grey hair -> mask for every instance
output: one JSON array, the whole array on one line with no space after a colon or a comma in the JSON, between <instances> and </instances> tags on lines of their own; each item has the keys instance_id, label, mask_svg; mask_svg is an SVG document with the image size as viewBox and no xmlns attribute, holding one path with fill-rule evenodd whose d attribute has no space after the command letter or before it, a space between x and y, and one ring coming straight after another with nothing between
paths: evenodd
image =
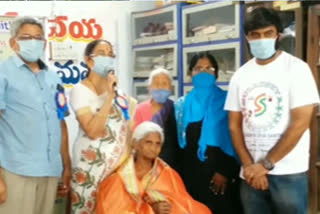
<instances>
[{"instance_id":1,"label":"grey hair","mask_svg":"<svg viewBox=\"0 0 320 214\"><path fill-rule=\"evenodd\" d=\"M20 29L26 24L36 25L40 27L44 35L44 29L43 25L37 18L25 16L26 17L19 17L13 20L10 27L10 33L12 38L16 37L18 34Z\"/></svg>"},{"instance_id":2,"label":"grey hair","mask_svg":"<svg viewBox=\"0 0 320 214\"><path fill-rule=\"evenodd\" d=\"M161 143L165 142L164 141L164 136L163 129L157 124L153 122L148 121L144 121L146 122L143 122L136 127L133 133L133 137L132 137L135 142L138 142L145 138L148 134L153 133L157 133L159 134L161 139Z\"/></svg>"},{"instance_id":3,"label":"grey hair","mask_svg":"<svg viewBox=\"0 0 320 214\"><path fill-rule=\"evenodd\" d=\"M168 72L169 71L163 68L158 68L154 70L150 73L148 81L148 83L149 87L152 83L154 77L160 74L164 74L167 75L167 76L170 80L172 83L172 77L170 73Z\"/></svg>"}]
</instances>

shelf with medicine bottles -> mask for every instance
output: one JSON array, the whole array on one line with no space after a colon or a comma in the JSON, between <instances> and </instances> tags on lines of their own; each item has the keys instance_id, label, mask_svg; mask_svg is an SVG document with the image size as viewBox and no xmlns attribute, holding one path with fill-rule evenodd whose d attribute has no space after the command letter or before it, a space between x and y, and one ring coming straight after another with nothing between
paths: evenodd
<instances>
[{"instance_id":1,"label":"shelf with medicine bottles","mask_svg":"<svg viewBox=\"0 0 320 214\"><path fill-rule=\"evenodd\" d=\"M139 96L137 101L141 101L144 96L148 95L147 91L147 82L146 80L149 76L152 70L161 67L169 71L174 80L173 82L174 88L173 98L180 96L182 90L180 82L182 58L181 52L182 48L181 13L182 7L186 3L177 3L152 10L132 14L133 40L132 54L133 60L133 89L134 95ZM172 31L166 33L168 34L148 34L146 35L142 34L143 38L140 38L140 34L143 30L143 25L147 24L151 21L164 23L169 21L169 17L173 23L173 27Z\"/></svg>"},{"instance_id":2,"label":"shelf with medicine bottles","mask_svg":"<svg viewBox=\"0 0 320 214\"><path fill-rule=\"evenodd\" d=\"M134 61L133 72L134 84L144 78L147 78L152 70L157 67L163 67L167 69L177 81L178 96L183 95L184 88L182 87L186 84L190 84L191 79L186 72L192 53L203 51L208 51L214 55L218 61L220 69L220 76L218 80L218 84L222 84L224 89L227 89L228 83L232 75L240 66L243 62L242 45L242 30L243 4L239 3L216 1L193 5L184 5L180 7L181 11L177 17L177 39L174 41L153 41L138 43L134 43L133 50L133 63ZM198 31L197 36L193 35L188 38L186 32L196 25L215 25L217 31L214 33L204 40ZM209 20L216 20L216 22L200 23L204 16L210 16ZM135 33L133 39L135 41L137 37L137 27L132 24ZM150 11L150 15L156 11L165 11L167 7ZM188 41L185 39L196 38L196 42ZM148 17L149 12L144 12L144 17ZM132 18L134 23L137 17L133 15ZM177 7L177 5L172 5L168 7ZM208 7L211 11L208 12Z\"/></svg>"},{"instance_id":3,"label":"shelf with medicine bottles","mask_svg":"<svg viewBox=\"0 0 320 214\"><path fill-rule=\"evenodd\" d=\"M213 1L200 4L187 6L183 7L182 12L183 34L183 44L192 44L204 42L209 42L213 41L234 39L240 37L241 19L241 3L237 2L227 1Z\"/></svg>"},{"instance_id":4,"label":"shelf with medicine bottles","mask_svg":"<svg viewBox=\"0 0 320 214\"><path fill-rule=\"evenodd\" d=\"M203 52L207 52L214 56L219 66L219 76L217 80L217 85L224 90L228 90L228 87L230 79L234 73L244 62L243 46L244 42L243 25L243 12L244 4L239 2L225 1L218 1L205 2L201 4L186 6L182 8L182 29L183 39L182 62L182 73L181 82L183 82L182 89L182 94L185 95L192 89L191 76L190 72L188 69L191 59L196 53Z\"/></svg>"},{"instance_id":5,"label":"shelf with medicine bottles","mask_svg":"<svg viewBox=\"0 0 320 214\"><path fill-rule=\"evenodd\" d=\"M164 68L169 71L172 77L176 77L178 73L178 47L176 43L168 43L166 44L156 45L152 45L134 48L133 51L133 62L134 66L133 77L136 78L145 78L149 77L150 72L155 69L159 67Z\"/></svg>"},{"instance_id":6,"label":"shelf with medicine bottles","mask_svg":"<svg viewBox=\"0 0 320 214\"><path fill-rule=\"evenodd\" d=\"M148 45L140 46L133 48L133 69L133 94L139 103L149 98L148 83L148 78L151 72L155 69L160 67L168 70L171 75L173 79L172 83L173 85L173 89L171 99L176 99L180 94L179 82L176 78L180 72L178 64L180 64L181 59L179 52L179 45L176 43L170 42L172 43L166 43L154 45Z\"/></svg>"},{"instance_id":7,"label":"shelf with medicine bottles","mask_svg":"<svg viewBox=\"0 0 320 214\"><path fill-rule=\"evenodd\" d=\"M152 44L161 42L176 41L178 38L178 20L180 17L182 3L178 4L169 5L151 10L147 11L137 12L132 13L132 33L133 45Z\"/></svg>"}]
</instances>

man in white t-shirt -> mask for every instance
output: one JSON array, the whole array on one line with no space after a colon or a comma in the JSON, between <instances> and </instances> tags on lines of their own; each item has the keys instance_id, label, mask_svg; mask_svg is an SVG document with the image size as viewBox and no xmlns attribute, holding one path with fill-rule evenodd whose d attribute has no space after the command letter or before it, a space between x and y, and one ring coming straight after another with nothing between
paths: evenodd
<instances>
[{"instance_id":1,"label":"man in white t-shirt","mask_svg":"<svg viewBox=\"0 0 320 214\"><path fill-rule=\"evenodd\" d=\"M243 180L241 186L241 198L246 214L307 214L307 177L306 173L308 169L310 136L309 127L315 105L319 103L319 97L316 85L309 67L305 62L285 52L278 49L279 36L282 28L278 14L273 9L259 8L254 10L247 16L244 28L253 58L240 68L234 75L230 83L225 109L229 111L230 128L234 145L242 163L241 177Z\"/></svg>"}]
</instances>

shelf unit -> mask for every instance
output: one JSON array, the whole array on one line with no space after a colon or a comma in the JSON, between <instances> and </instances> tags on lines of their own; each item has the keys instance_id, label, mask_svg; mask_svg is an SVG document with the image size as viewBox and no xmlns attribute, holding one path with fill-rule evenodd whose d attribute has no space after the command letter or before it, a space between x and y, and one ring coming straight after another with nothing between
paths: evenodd
<instances>
[{"instance_id":1,"label":"shelf unit","mask_svg":"<svg viewBox=\"0 0 320 214\"><path fill-rule=\"evenodd\" d=\"M192 88L190 78L187 74L187 70L190 58L196 52L207 51L213 54L217 60L220 68L218 81L218 84L222 89L227 90L229 81L232 75L244 62L243 46L244 40L242 27L243 25L243 3L238 2L214 1L198 4L189 5L181 3L167 6L153 10L140 12L132 14L132 29L133 46L132 53L134 61L133 76L133 87L134 96L146 98L147 89L141 90L142 87L146 88L148 75L155 67L159 66L166 67L168 63L165 59L169 59L169 70L174 78L174 81L177 86L177 93L173 97L178 97L184 95L188 88ZM173 23L173 27L171 32L163 35L157 35L160 33L148 34L150 29L145 26L155 26L156 22L164 27L166 23ZM168 58L168 53L171 53ZM157 62L162 61L162 63Z\"/></svg>"},{"instance_id":2,"label":"shelf unit","mask_svg":"<svg viewBox=\"0 0 320 214\"><path fill-rule=\"evenodd\" d=\"M240 4L231 1L227 1L217 2L219 1L211 3L205 3L197 5L193 5L184 7L182 12L183 18L183 42L186 46L186 44L191 44L205 42L234 39L240 37Z\"/></svg>"},{"instance_id":3,"label":"shelf unit","mask_svg":"<svg viewBox=\"0 0 320 214\"><path fill-rule=\"evenodd\" d=\"M243 42L244 40L242 27L243 25L243 4L239 2L214 1L216 2L207 2L202 4L186 6L182 8L183 37L182 66L183 74L181 77L181 81L183 84L182 94L185 95L192 87L190 74L188 76L188 65L193 55L198 52L209 52L215 57L219 66L219 76L217 80L217 85L224 90L227 90L230 79L234 72L244 63L243 50Z\"/></svg>"},{"instance_id":4,"label":"shelf unit","mask_svg":"<svg viewBox=\"0 0 320 214\"><path fill-rule=\"evenodd\" d=\"M133 28L132 29L133 45L152 44L161 42L176 41L178 38L178 30L179 6L173 5L169 5L164 7L155 9L150 11L136 12L132 13L132 24Z\"/></svg>"},{"instance_id":5,"label":"shelf unit","mask_svg":"<svg viewBox=\"0 0 320 214\"><path fill-rule=\"evenodd\" d=\"M181 27L181 10L184 3L178 3L180 4L169 5L149 11L145 11L132 14L132 24L133 28L132 32L133 44L132 51L134 68L133 69L133 95L137 97L139 102L147 99L149 94L148 89L148 78L151 71L158 67L162 67L168 70L171 74L173 78L173 84L174 88L171 98L175 99L181 95L180 90L180 84L179 77L181 73L181 50L182 46Z\"/></svg>"}]
</instances>

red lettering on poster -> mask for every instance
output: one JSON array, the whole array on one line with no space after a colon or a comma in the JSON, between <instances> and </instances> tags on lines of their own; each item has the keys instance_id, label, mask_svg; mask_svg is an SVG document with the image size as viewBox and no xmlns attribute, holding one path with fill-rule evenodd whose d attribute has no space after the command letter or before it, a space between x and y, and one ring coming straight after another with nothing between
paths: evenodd
<instances>
[{"instance_id":1,"label":"red lettering on poster","mask_svg":"<svg viewBox=\"0 0 320 214\"><path fill-rule=\"evenodd\" d=\"M84 41L86 42L102 38L103 34L103 30L100 24L97 24L95 19L93 18L86 20L88 19L81 19L81 21L73 21L69 23L68 22L68 17L66 16L58 16L54 19L48 21L50 25L50 29L49 38L51 40L63 41L68 37L76 41Z\"/></svg>"}]
</instances>

